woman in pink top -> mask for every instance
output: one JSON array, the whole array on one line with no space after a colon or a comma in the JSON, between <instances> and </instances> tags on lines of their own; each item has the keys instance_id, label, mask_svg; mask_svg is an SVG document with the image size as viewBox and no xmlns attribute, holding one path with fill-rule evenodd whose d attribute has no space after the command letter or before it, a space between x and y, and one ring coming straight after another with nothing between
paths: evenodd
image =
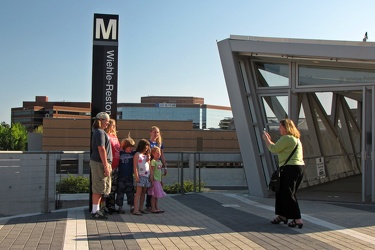
<instances>
[{"instance_id":1,"label":"woman in pink top","mask_svg":"<svg viewBox=\"0 0 375 250\"><path fill-rule=\"evenodd\" d=\"M105 198L106 202L104 210L108 210L106 212L112 213L117 211L115 207L115 196L117 191L118 173L118 168L120 157L120 152L121 146L117 136L116 123L117 122L113 119L109 119L109 124L105 131L109 137L111 145L112 150L112 154L113 160L111 166L112 164L112 171L111 175L112 181L111 193Z\"/></svg>"}]
</instances>

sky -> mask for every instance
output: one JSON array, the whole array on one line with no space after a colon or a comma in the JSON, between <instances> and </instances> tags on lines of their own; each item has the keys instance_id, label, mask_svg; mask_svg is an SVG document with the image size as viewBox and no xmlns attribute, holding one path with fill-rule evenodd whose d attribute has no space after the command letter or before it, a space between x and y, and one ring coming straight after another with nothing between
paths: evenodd
<instances>
[{"instance_id":1,"label":"sky","mask_svg":"<svg viewBox=\"0 0 375 250\"><path fill-rule=\"evenodd\" d=\"M93 31L93 23L94 13L119 15L119 34L118 103L140 103L141 96L192 96L204 98L206 104L225 106L230 105L218 50L217 42L228 38L232 35L352 41L362 41L365 32L368 32L368 42L375 41L375 1L371 0L344 1L334 0L296 1L220 0L65 0L0 0L0 7L0 122L10 123L12 107L22 107L24 101L34 101L36 96L48 96L49 101L91 102Z\"/></svg>"}]
</instances>

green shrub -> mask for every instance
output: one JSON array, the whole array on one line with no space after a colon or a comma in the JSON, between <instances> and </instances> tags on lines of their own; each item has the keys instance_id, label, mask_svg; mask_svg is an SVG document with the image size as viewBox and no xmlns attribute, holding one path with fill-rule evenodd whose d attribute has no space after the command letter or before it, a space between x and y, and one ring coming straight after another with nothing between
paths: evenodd
<instances>
[{"instance_id":1,"label":"green shrub","mask_svg":"<svg viewBox=\"0 0 375 250\"><path fill-rule=\"evenodd\" d=\"M175 184L168 185L164 185L163 188L165 192L169 194L173 194L180 193L180 189L181 187L180 183L173 183ZM194 190L194 182L190 180L186 180L183 182L184 188L184 192L193 192ZM201 191L202 191L204 186L204 182L201 182ZM199 191L199 184L197 183L196 187L196 191Z\"/></svg>"},{"instance_id":2,"label":"green shrub","mask_svg":"<svg viewBox=\"0 0 375 250\"><path fill-rule=\"evenodd\" d=\"M64 178L57 184L56 189L58 193L89 193L90 187L89 179L85 177L79 176L74 176L70 174L67 175L69 176ZM163 188L165 192L169 194L173 194L180 193L180 187L181 187L180 183L175 183L171 185L163 185L165 186ZM194 185L193 181L189 180L185 180L184 183L184 191L185 193L194 191ZM203 190L204 186L204 182L201 182L201 190ZM199 186L197 182L196 191L199 191Z\"/></svg>"},{"instance_id":3,"label":"green shrub","mask_svg":"<svg viewBox=\"0 0 375 250\"><path fill-rule=\"evenodd\" d=\"M58 184L57 183L56 189L58 193L89 193L90 183L88 178L80 176L75 176L68 174L68 177L63 178Z\"/></svg>"},{"instance_id":4,"label":"green shrub","mask_svg":"<svg viewBox=\"0 0 375 250\"><path fill-rule=\"evenodd\" d=\"M180 192L180 184L178 183L174 183L176 184L168 185L164 185L163 188L164 191L169 194L175 194Z\"/></svg>"}]
</instances>

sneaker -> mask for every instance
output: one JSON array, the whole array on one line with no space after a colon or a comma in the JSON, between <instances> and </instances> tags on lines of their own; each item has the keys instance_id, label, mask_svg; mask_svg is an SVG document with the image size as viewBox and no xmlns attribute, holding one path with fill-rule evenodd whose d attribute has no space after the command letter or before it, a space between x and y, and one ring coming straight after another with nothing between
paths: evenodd
<instances>
[{"instance_id":1,"label":"sneaker","mask_svg":"<svg viewBox=\"0 0 375 250\"><path fill-rule=\"evenodd\" d=\"M130 211L132 214L134 210L134 206L131 206L130 209Z\"/></svg>"},{"instance_id":2,"label":"sneaker","mask_svg":"<svg viewBox=\"0 0 375 250\"><path fill-rule=\"evenodd\" d=\"M108 210L110 214L116 213L120 212L114 207L108 207Z\"/></svg>"},{"instance_id":3,"label":"sneaker","mask_svg":"<svg viewBox=\"0 0 375 250\"><path fill-rule=\"evenodd\" d=\"M124 214L125 214L125 211L122 206L120 206L117 211L119 212L117 213Z\"/></svg>"},{"instance_id":4,"label":"sneaker","mask_svg":"<svg viewBox=\"0 0 375 250\"><path fill-rule=\"evenodd\" d=\"M145 211L151 212L151 207L146 207Z\"/></svg>"},{"instance_id":5,"label":"sneaker","mask_svg":"<svg viewBox=\"0 0 375 250\"><path fill-rule=\"evenodd\" d=\"M101 213L103 213L104 215L108 214L112 214L111 213L107 207L103 207L100 209Z\"/></svg>"},{"instance_id":6,"label":"sneaker","mask_svg":"<svg viewBox=\"0 0 375 250\"><path fill-rule=\"evenodd\" d=\"M108 217L100 211L95 212L97 213L91 214L91 215L93 219L108 219Z\"/></svg>"}]
</instances>

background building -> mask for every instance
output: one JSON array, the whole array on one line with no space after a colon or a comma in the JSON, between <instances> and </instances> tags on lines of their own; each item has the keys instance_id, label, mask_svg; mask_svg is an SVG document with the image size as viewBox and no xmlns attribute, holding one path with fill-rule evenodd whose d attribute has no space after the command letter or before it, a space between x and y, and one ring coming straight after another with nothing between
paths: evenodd
<instances>
[{"instance_id":1,"label":"background building","mask_svg":"<svg viewBox=\"0 0 375 250\"><path fill-rule=\"evenodd\" d=\"M230 107L217 106L204 104L204 99L199 97L148 96L141 98L141 103L118 103L117 126L120 139L124 139L129 133L136 142L143 138L149 138L149 130L153 125L161 128L163 138L166 142L166 151L201 151L222 152L227 151L238 152L239 148L236 134L233 130L232 112ZM23 107L12 108L12 123L21 123L31 131L43 124L43 134L33 139L29 135L29 150L37 151L66 150L79 150L86 151L90 150L91 122L91 104L78 102L49 102L47 96L37 96L33 102L23 101Z\"/></svg>"},{"instance_id":2,"label":"background building","mask_svg":"<svg viewBox=\"0 0 375 250\"><path fill-rule=\"evenodd\" d=\"M39 126L43 124L43 118L47 117L56 118L73 118L77 119L86 118L90 117L91 109L91 104L87 102L67 102L63 101L57 102L49 102L47 96L36 96L35 101L24 101L22 107L12 108L11 111L11 123L20 123L26 127L28 131L32 131Z\"/></svg>"},{"instance_id":3,"label":"background building","mask_svg":"<svg viewBox=\"0 0 375 250\"><path fill-rule=\"evenodd\" d=\"M222 120L227 119L232 117L232 112L230 107L212 105L204 104L204 98L196 97L155 96L149 96L145 97L141 97L141 103L119 103L117 110L117 120L153 120L176 121L192 121L194 129L225 129L228 127L222 125ZM91 114L91 103L85 102L49 102L47 96L36 96L35 101L24 101L22 107L12 108L11 117L11 123L20 123L26 127L30 131L43 124L43 118L47 117L56 118L72 118L77 119L90 118Z\"/></svg>"},{"instance_id":4,"label":"background building","mask_svg":"<svg viewBox=\"0 0 375 250\"><path fill-rule=\"evenodd\" d=\"M162 96L149 96L145 97L141 97L141 103L118 103L118 120L152 120L185 121L192 121L194 129L205 129L220 128L219 123L224 119L228 117L233 117L231 108L229 107L204 104L204 98L196 97L184 97Z\"/></svg>"},{"instance_id":5,"label":"background building","mask_svg":"<svg viewBox=\"0 0 375 250\"><path fill-rule=\"evenodd\" d=\"M118 137L121 140L127 137L129 133L136 143L141 139L147 139L151 136L149 132L152 126L157 126L160 128L162 137L165 145L164 152L194 151L205 152L239 152L239 146L236 131L222 130L198 130L193 128L191 121L161 121L139 120L117 120ZM52 151L56 150L71 151L90 151L90 140L92 119L73 119L51 118L45 118L43 123L42 146L42 151Z\"/></svg>"}]
</instances>

